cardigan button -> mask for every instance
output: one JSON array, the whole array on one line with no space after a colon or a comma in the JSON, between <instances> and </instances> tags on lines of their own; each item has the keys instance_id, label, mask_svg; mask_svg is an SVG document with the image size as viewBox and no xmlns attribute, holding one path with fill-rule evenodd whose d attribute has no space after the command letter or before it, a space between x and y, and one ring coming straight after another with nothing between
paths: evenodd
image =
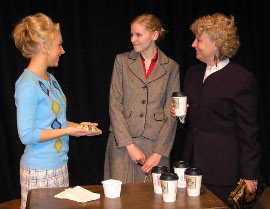
<instances>
[{"instance_id":1,"label":"cardigan button","mask_svg":"<svg viewBox=\"0 0 270 209\"><path fill-rule=\"evenodd\" d=\"M144 86L143 89L146 90L147 88L147 86Z\"/></svg>"},{"instance_id":2,"label":"cardigan button","mask_svg":"<svg viewBox=\"0 0 270 209\"><path fill-rule=\"evenodd\" d=\"M139 115L142 119L144 116L144 114L142 113Z\"/></svg>"},{"instance_id":3,"label":"cardigan button","mask_svg":"<svg viewBox=\"0 0 270 209\"><path fill-rule=\"evenodd\" d=\"M142 104L146 104L146 101L144 100L141 101Z\"/></svg>"}]
</instances>

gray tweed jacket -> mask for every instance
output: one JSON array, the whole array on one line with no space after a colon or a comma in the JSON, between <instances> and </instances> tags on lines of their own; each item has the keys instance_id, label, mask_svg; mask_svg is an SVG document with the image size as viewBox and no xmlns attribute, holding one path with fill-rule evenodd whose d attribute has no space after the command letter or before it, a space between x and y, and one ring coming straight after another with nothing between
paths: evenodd
<instances>
[{"instance_id":1,"label":"gray tweed jacket","mask_svg":"<svg viewBox=\"0 0 270 209\"><path fill-rule=\"evenodd\" d=\"M179 66L176 62L169 58L158 48L158 59L152 72L147 80L144 72L140 54L133 51L117 55L112 76L110 92L110 102L109 106L110 120L111 124L110 129L114 134L115 140L118 147L119 148L133 143L133 138L140 136L152 139L157 139L153 152L169 157L170 152L172 147L175 135L177 123L176 119L171 116L170 109L172 100L171 97L172 93L180 90Z\"/></svg>"}]
</instances>

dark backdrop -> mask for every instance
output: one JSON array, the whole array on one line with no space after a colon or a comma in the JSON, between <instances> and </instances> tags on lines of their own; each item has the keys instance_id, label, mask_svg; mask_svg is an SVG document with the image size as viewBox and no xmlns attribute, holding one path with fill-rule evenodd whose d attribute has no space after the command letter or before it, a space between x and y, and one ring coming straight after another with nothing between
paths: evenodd
<instances>
[{"instance_id":1,"label":"dark backdrop","mask_svg":"<svg viewBox=\"0 0 270 209\"><path fill-rule=\"evenodd\" d=\"M68 1L55 0L37 1L7 0L4 5L1 1L0 10L0 85L1 89L0 132L0 202L20 197L19 172L19 161L24 149L18 137L16 125L16 109L14 103L14 85L19 76L27 65L27 61L21 55L14 45L11 34L15 24L27 15L43 12L52 18L53 22L60 22L64 42L63 46L66 52L60 59L60 66L48 71L55 75L67 97L68 105L67 114L70 121L78 122L85 121L98 122L103 132L102 136L92 137L70 138L69 169L71 186L80 185L100 184L103 177L103 165L109 125L108 106L110 79L116 54L131 50L129 24L134 17L146 12L155 14L162 22L168 32L164 40L159 43L159 47L170 57L177 61L181 65L180 73L182 82L189 65L196 63L195 54L191 46L194 37L189 30L191 23L200 16L220 12L226 15L234 15L238 26L241 44L240 50L233 60L239 63L256 75L259 88L259 98L260 142L262 146L262 158L261 165L262 175L269 186L270 182L270 166L268 162L270 158L269 125L269 76L269 12L264 1L233 0L219 1L189 0L168 0L134 1L124 0L120 1L104 0L98 1L94 4L89 1L76 0ZM171 161L180 159L186 130L186 126L179 126L171 155Z\"/></svg>"}]
</instances>

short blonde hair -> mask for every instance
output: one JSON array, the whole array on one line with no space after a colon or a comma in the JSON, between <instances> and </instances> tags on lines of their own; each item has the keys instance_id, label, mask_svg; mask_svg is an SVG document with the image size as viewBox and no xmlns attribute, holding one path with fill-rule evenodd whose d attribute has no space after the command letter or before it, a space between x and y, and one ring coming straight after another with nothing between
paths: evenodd
<instances>
[{"instance_id":1,"label":"short blonde hair","mask_svg":"<svg viewBox=\"0 0 270 209\"><path fill-rule=\"evenodd\" d=\"M240 45L239 36L238 38L237 32L237 28L235 25L234 18L233 16L229 17L219 13L216 13L216 14L204 16L197 19L191 26L191 31L197 36L201 36L203 32L207 32L205 33L210 36L210 38L216 41L216 46L218 47L220 54L218 58L222 61L224 59L233 57L236 53Z\"/></svg>"},{"instance_id":2,"label":"short blonde hair","mask_svg":"<svg viewBox=\"0 0 270 209\"><path fill-rule=\"evenodd\" d=\"M146 14L148 13L144 14L143 14L137 17L132 21L130 25L131 25L136 22L137 22L144 26L148 31L153 32L158 31L159 35L157 41L164 37L166 31L165 30L162 26L160 21L157 17L152 14Z\"/></svg>"},{"instance_id":3,"label":"short blonde hair","mask_svg":"<svg viewBox=\"0 0 270 209\"><path fill-rule=\"evenodd\" d=\"M40 13L37 13L37 14L25 17L23 20L16 25L12 35L15 42L16 47L21 51L23 56L27 58L31 58L31 57L35 52L37 43L46 43L50 44L53 40L55 35L55 31L60 31L60 28L59 23L54 23L49 17L44 14Z\"/></svg>"}]
</instances>

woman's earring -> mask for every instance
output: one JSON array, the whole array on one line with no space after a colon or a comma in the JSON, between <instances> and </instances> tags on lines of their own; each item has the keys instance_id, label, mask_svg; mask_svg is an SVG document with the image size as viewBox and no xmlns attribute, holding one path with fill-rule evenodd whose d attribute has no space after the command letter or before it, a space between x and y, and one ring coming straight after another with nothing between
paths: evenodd
<instances>
[{"instance_id":1,"label":"woman's earring","mask_svg":"<svg viewBox=\"0 0 270 209\"><path fill-rule=\"evenodd\" d=\"M218 58L216 54L214 54L214 61L216 65L216 68L218 63Z\"/></svg>"}]
</instances>

